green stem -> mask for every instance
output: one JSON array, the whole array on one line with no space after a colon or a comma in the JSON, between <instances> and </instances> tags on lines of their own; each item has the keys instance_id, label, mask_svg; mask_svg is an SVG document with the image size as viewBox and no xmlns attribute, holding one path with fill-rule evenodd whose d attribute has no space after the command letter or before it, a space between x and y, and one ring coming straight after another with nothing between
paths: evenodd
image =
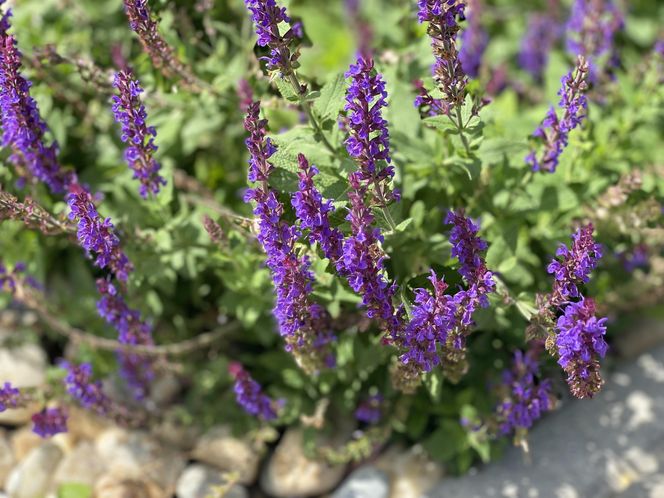
<instances>
[{"instance_id":1,"label":"green stem","mask_svg":"<svg viewBox=\"0 0 664 498\"><path fill-rule=\"evenodd\" d=\"M456 107L456 116L457 120L456 121L450 117L450 118L457 128L461 140L466 152L469 156L472 155L469 143L463 131L464 127L461 113L461 109L458 104Z\"/></svg>"}]
</instances>

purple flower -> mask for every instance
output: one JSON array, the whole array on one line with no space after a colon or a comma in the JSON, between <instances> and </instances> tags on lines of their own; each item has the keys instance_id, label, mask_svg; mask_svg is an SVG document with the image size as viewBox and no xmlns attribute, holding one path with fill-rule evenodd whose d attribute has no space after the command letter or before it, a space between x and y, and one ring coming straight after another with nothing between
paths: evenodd
<instances>
[{"instance_id":1,"label":"purple flower","mask_svg":"<svg viewBox=\"0 0 664 498\"><path fill-rule=\"evenodd\" d=\"M580 297L578 285L588 282L590 273L597 265L598 260L602 257L602 250L600 245L593 240L593 232L594 228L592 223L578 229L572 236L573 241L570 249L561 243L555 254L561 260L555 259L547 266L548 273L553 274L555 278L550 304L557 307L572 297Z\"/></svg>"},{"instance_id":2,"label":"purple flower","mask_svg":"<svg viewBox=\"0 0 664 498\"><path fill-rule=\"evenodd\" d=\"M414 105L419 111L422 118L430 116L449 114L450 107L448 103L441 99L434 98L425 87L422 80L415 80L413 83L413 87L418 94L414 101Z\"/></svg>"},{"instance_id":3,"label":"purple flower","mask_svg":"<svg viewBox=\"0 0 664 498\"><path fill-rule=\"evenodd\" d=\"M47 438L57 434L67 432L67 420L68 416L66 411L61 408L58 407L45 409L40 412L36 413L32 416L33 428L33 432L43 438Z\"/></svg>"},{"instance_id":4,"label":"purple flower","mask_svg":"<svg viewBox=\"0 0 664 498\"><path fill-rule=\"evenodd\" d=\"M379 394L375 394L361 401L355 411L355 416L356 420L369 424L375 424L379 422L383 414L382 405L384 400L383 396Z\"/></svg>"},{"instance_id":5,"label":"purple flower","mask_svg":"<svg viewBox=\"0 0 664 498\"><path fill-rule=\"evenodd\" d=\"M139 180L141 184L139 191L142 197L146 198L150 193L157 194L161 186L166 184L166 180L159 175L160 165L153 157L157 147L154 143L154 137L156 137L156 130L146 124L147 113L139 97L143 90L130 71L120 71L115 75L114 84L120 94L112 97L112 108L116 121L121 124L122 130L121 140L129 145L125 151L125 159L130 167L134 172L134 178Z\"/></svg>"},{"instance_id":6,"label":"purple flower","mask_svg":"<svg viewBox=\"0 0 664 498\"><path fill-rule=\"evenodd\" d=\"M77 236L80 244L87 252L96 253L95 264L101 268L109 268L119 280L126 281L129 273L134 270L132 265L120 247L120 242L114 231L114 226L109 218L103 219L98 213L91 194L87 189L76 183L72 183L69 187L69 192L67 199L70 210L69 218L77 221Z\"/></svg>"},{"instance_id":7,"label":"purple flower","mask_svg":"<svg viewBox=\"0 0 664 498\"><path fill-rule=\"evenodd\" d=\"M10 148L12 152L9 159L22 177L28 176L43 182L54 193L65 192L67 185L76 178L72 172L63 170L57 160L58 148L57 143L46 144L47 125L41 118L37 104L30 94L31 83L21 75L22 55L18 49L14 36L8 34L10 12L6 12L0 22L0 122L2 129L2 146Z\"/></svg>"},{"instance_id":8,"label":"purple flower","mask_svg":"<svg viewBox=\"0 0 664 498\"><path fill-rule=\"evenodd\" d=\"M349 135L345 143L349 155L356 160L359 166L358 179L366 184L373 183L375 188L374 194L379 204L384 207L390 200L396 200L397 196L394 192L390 192L387 183L394 177L394 169L391 165L389 135L386 121L382 116L382 109L387 106L385 83L379 73L375 73L373 60L360 56L355 64L351 65L346 77L352 79L347 91L345 109L347 113ZM386 164L381 167L382 162Z\"/></svg>"},{"instance_id":9,"label":"purple flower","mask_svg":"<svg viewBox=\"0 0 664 498\"><path fill-rule=\"evenodd\" d=\"M567 24L567 49L571 55L582 55L588 60L589 68L589 78L592 83L597 83L603 71L610 70L619 64L619 58L613 43L616 33L624 28L624 17L613 0L575 0L570 17Z\"/></svg>"},{"instance_id":10,"label":"purple flower","mask_svg":"<svg viewBox=\"0 0 664 498\"><path fill-rule=\"evenodd\" d=\"M154 344L152 337L152 329L150 325L143 321L139 312L128 307L123 298L111 283L103 279L97 279L97 288L102 297L97 303L98 314L117 330L120 344L150 346ZM153 361L141 355L123 351L118 351L117 355L120 366L120 373L132 389L134 396L138 399L144 398L147 393L150 384L154 377L154 368Z\"/></svg>"},{"instance_id":11,"label":"purple flower","mask_svg":"<svg viewBox=\"0 0 664 498\"><path fill-rule=\"evenodd\" d=\"M516 431L528 429L546 412L553 408L554 402L551 390L551 384L549 380L539 380L539 364L536 350L532 349L526 353L517 350L514 355L514 360L510 369L504 371L502 375L502 383L500 390L503 394L501 400L496 409L496 415L499 425L499 429L502 434L508 434Z\"/></svg>"},{"instance_id":12,"label":"purple flower","mask_svg":"<svg viewBox=\"0 0 664 498\"><path fill-rule=\"evenodd\" d=\"M640 243L635 246L630 250L620 253L618 257L626 271L631 273L638 268L644 268L648 267L649 261L649 249L647 244Z\"/></svg>"},{"instance_id":13,"label":"purple flower","mask_svg":"<svg viewBox=\"0 0 664 498\"><path fill-rule=\"evenodd\" d=\"M427 31L431 39L431 44L435 60L433 68L434 79L449 106L462 106L465 98L468 79L462 68L456 45L456 35L460 28L457 22L457 16L463 19L465 4L460 0L418 0L418 19L420 23L428 22Z\"/></svg>"},{"instance_id":14,"label":"purple flower","mask_svg":"<svg viewBox=\"0 0 664 498\"><path fill-rule=\"evenodd\" d=\"M239 99L239 107L242 113L246 114L254 100L252 87L246 79L241 79L238 83L237 88L237 92Z\"/></svg>"},{"instance_id":15,"label":"purple flower","mask_svg":"<svg viewBox=\"0 0 664 498\"><path fill-rule=\"evenodd\" d=\"M542 142L544 146L543 154L539 157L534 149L526 158L526 163L530 165L534 171L540 171L554 172L559 162L559 158L567 144L570 131L580 125L586 116L587 104L587 99L584 93L587 88L587 81L588 63L580 56L577 62L576 70L567 74L562 80L563 85L558 94L561 98L559 105L563 110L563 117L559 119L554 108L551 107L542 123L533 134L534 138Z\"/></svg>"},{"instance_id":16,"label":"purple flower","mask_svg":"<svg viewBox=\"0 0 664 498\"><path fill-rule=\"evenodd\" d=\"M573 395L579 398L591 397L599 391L603 383L600 373L599 358L603 358L607 352L608 346L604 338L606 331L606 318L598 319L595 315L595 303L592 299L581 296L581 301L574 303L570 303L566 305L563 316L559 317L556 327L557 331L555 343L559 358L558 362L567 374L567 381Z\"/></svg>"},{"instance_id":17,"label":"purple flower","mask_svg":"<svg viewBox=\"0 0 664 498\"><path fill-rule=\"evenodd\" d=\"M468 24L462 34L461 39L462 44L459 53L459 58L463 71L469 76L475 78L479 76L479 72L483 55L488 44L489 39L488 34L482 26L480 22L480 12L481 8L479 0L469 0L470 9L466 16Z\"/></svg>"},{"instance_id":18,"label":"purple flower","mask_svg":"<svg viewBox=\"0 0 664 498\"><path fill-rule=\"evenodd\" d=\"M292 204L300 223L301 228L309 230L309 238L312 244L318 242L326 257L336 265L341 255L343 235L338 229L330 227L329 214L334 211L331 201L324 201L322 196L314 184L313 179L319 172L315 166L310 166L304 154L298 154L299 166L299 190L292 196Z\"/></svg>"},{"instance_id":19,"label":"purple flower","mask_svg":"<svg viewBox=\"0 0 664 498\"><path fill-rule=\"evenodd\" d=\"M5 382L4 387L0 387L0 412L3 412L8 409L12 408L16 408L20 403L21 394L19 389L13 387L9 382Z\"/></svg>"},{"instance_id":20,"label":"purple flower","mask_svg":"<svg viewBox=\"0 0 664 498\"><path fill-rule=\"evenodd\" d=\"M278 322L280 333L286 342L286 349L294 354L300 366L307 371L314 372L325 366L331 366L335 363L328 344L334 340L331 328L329 315L323 307L311 300L314 279L308 257L299 255L294 246L300 234L299 229L283 220L284 207L268 184L268 178L274 166L267 160L277 149L266 135L266 120L259 119L259 104L255 103L250 106L244 125L250 136L246 141L250 154L249 180L258 183L258 187L248 190L244 200L256 202L254 213L258 219L258 239L267 255L267 265L271 271L276 294L276 302L273 312Z\"/></svg>"},{"instance_id":21,"label":"purple flower","mask_svg":"<svg viewBox=\"0 0 664 498\"><path fill-rule=\"evenodd\" d=\"M63 380L69 394L75 399L84 407L93 410L101 415L105 415L109 412L111 404L111 400L104 392L100 381L92 381L92 366L88 363L84 363L77 365L65 361L61 361L60 366L67 371L67 375Z\"/></svg>"},{"instance_id":22,"label":"purple flower","mask_svg":"<svg viewBox=\"0 0 664 498\"><path fill-rule=\"evenodd\" d=\"M548 62L550 52L554 44L560 38L562 31L557 21L551 16L547 14L539 13L530 16L528 22L527 31L521 42L521 47L518 56L519 65L532 76L535 81L542 82L543 74Z\"/></svg>"},{"instance_id":23,"label":"purple flower","mask_svg":"<svg viewBox=\"0 0 664 498\"><path fill-rule=\"evenodd\" d=\"M286 8L278 7L275 0L245 0L245 4L251 14L255 27L258 45L262 47L269 47L271 56L262 58L268 61L268 69L277 70L284 76L292 73L299 54L298 50L291 52L291 45L303 36L301 23L291 23L291 19L286 13ZM279 27L281 23L289 24L289 29L282 34Z\"/></svg>"},{"instance_id":24,"label":"purple flower","mask_svg":"<svg viewBox=\"0 0 664 498\"><path fill-rule=\"evenodd\" d=\"M266 421L272 420L277 417L277 413L278 403L274 401L264 394L261 387L238 362L232 362L229 366L229 371L235 380L234 389L236 396L237 403L249 414L260 418Z\"/></svg>"}]
</instances>

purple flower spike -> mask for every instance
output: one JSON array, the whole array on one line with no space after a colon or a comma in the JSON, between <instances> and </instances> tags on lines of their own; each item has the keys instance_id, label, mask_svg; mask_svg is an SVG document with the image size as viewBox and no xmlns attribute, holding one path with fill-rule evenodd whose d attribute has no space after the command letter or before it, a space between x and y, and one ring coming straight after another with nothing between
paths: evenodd
<instances>
[{"instance_id":1,"label":"purple flower spike","mask_svg":"<svg viewBox=\"0 0 664 498\"><path fill-rule=\"evenodd\" d=\"M496 409L496 415L501 433L506 435L516 431L528 430L538 418L554 407L554 401L551 384L549 380L538 381L539 371L538 353L534 348L525 353L517 349L514 355L514 360L510 369L503 372L501 389L502 398Z\"/></svg>"},{"instance_id":2,"label":"purple flower spike","mask_svg":"<svg viewBox=\"0 0 664 498\"><path fill-rule=\"evenodd\" d=\"M543 143L544 150L540 158L534 149L526 158L526 163L530 165L534 171L555 172L561 154L568 144L569 133L575 128L579 126L586 117L587 99L584 93L587 89L587 81L588 65L585 59L579 55L575 71L567 74L562 80L563 85L558 94L561 98L559 106L563 111L563 116L559 119L554 108L551 107L542 123L533 134L534 138Z\"/></svg>"},{"instance_id":3,"label":"purple flower spike","mask_svg":"<svg viewBox=\"0 0 664 498\"><path fill-rule=\"evenodd\" d=\"M66 411L61 408L58 407L54 408L49 408L37 413L32 416L33 428L33 432L44 438L48 438L57 434L67 432L67 422L68 416Z\"/></svg>"},{"instance_id":4,"label":"purple flower spike","mask_svg":"<svg viewBox=\"0 0 664 498\"><path fill-rule=\"evenodd\" d=\"M19 389L13 387L9 382L5 382L4 387L0 387L0 413L6 411L7 409L19 407L21 395Z\"/></svg>"},{"instance_id":5,"label":"purple flower spike","mask_svg":"<svg viewBox=\"0 0 664 498\"><path fill-rule=\"evenodd\" d=\"M84 363L77 365L64 361L59 365L68 372L64 380L65 385L69 394L80 403L83 407L94 411L101 415L105 415L109 413L111 405L111 400L104 392L100 381L92 381L92 366L88 363Z\"/></svg>"},{"instance_id":6,"label":"purple flower spike","mask_svg":"<svg viewBox=\"0 0 664 498\"><path fill-rule=\"evenodd\" d=\"M334 339L331 329L329 315L323 307L312 301L310 295L313 288L314 277L311 271L308 257L299 255L294 246L300 234L298 228L289 224L282 219L284 207L268 184L268 178L274 167L268 160L277 149L266 135L266 120L259 119L260 106L257 101L251 105L244 123L246 129L250 134L246 144L251 156L249 162L249 180L258 183L257 187L248 190L244 200L256 202L254 213L258 219L258 239L267 255L267 265L271 271L276 294L276 301L273 313L278 322L280 333L286 342L286 349L294 354L296 360L305 371L314 372L335 363L329 345Z\"/></svg>"},{"instance_id":7,"label":"purple flower spike","mask_svg":"<svg viewBox=\"0 0 664 498\"><path fill-rule=\"evenodd\" d=\"M269 47L271 56L263 58L268 61L268 69L277 70L284 76L291 74L297 62L299 51L291 52L291 45L303 36L301 23L292 23L284 7L278 7L275 0L245 0L245 4L250 13L255 26L256 33L258 38L257 42L260 47ZM282 35L279 28L280 23L286 23L291 27Z\"/></svg>"},{"instance_id":8,"label":"purple flower spike","mask_svg":"<svg viewBox=\"0 0 664 498\"><path fill-rule=\"evenodd\" d=\"M413 86L418 95L414 101L414 105L419 111L422 118L430 116L449 114L450 107L448 103L441 99L434 98L425 87L422 80L414 80Z\"/></svg>"},{"instance_id":9,"label":"purple flower spike","mask_svg":"<svg viewBox=\"0 0 664 498\"><path fill-rule=\"evenodd\" d=\"M315 166L310 166L304 154L298 154L299 170L299 190L293 195L292 204L303 229L308 229L311 243L318 242L326 257L336 265L341 255L343 235L339 230L330 226L329 216L334 210L331 201L324 201L321 194L315 186L313 180L318 171Z\"/></svg>"},{"instance_id":10,"label":"purple flower spike","mask_svg":"<svg viewBox=\"0 0 664 498\"><path fill-rule=\"evenodd\" d=\"M54 193L61 193L65 191L68 184L74 180L74 174L61 168L57 160L58 150L57 143L46 144L47 125L41 118L37 104L30 94L31 83L21 75L22 55L18 48L14 36L7 33L10 26L9 19L11 14L9 11L2 16L0 23L0 122L2 129L2 146L10 148L12 152L9 159L23 178L28 177L41 181Z\"/></svg>"},{"instance_id":11,"label":"purple flower spike","mask_svg":"<svg viewBox=\"0 0 664 498\"><path fill-rule=\"evenodd\" d=\"M278 403L263 393L261 387L240 364L236 362L232 362L229 366L229 371L235 381L234 389L236 396L237 403L248 413L261 419L267 421L277 418Z\"/></svg>"},{"instance_id":12,"label":"purple flower spike","mask_svg":"<svg viewBox=\"0 0 664 498\"><path fill-rule=\"evenodd\" d=\"M69 218L78 221L77 228L77 234L80 245L87 251L96 254L95 264L101 268L109 268L119 280L126 281L129 273L133 271L133 267L127 257L121 249L119 241L110 218L103 219L98 213L92 197L89 191L77 183L69 185L69 192L67 199L70 210Z\"/></svg>"},{"instance_id":13,"label":"purple flower spike","mask_svg":"<svg viewBox=\"0 0 664 498\"><path fill-rule=\"evenodd\" d=\"M123 344L149 346L154 344L152 337L152 329L150 325L143 321L139 312L128 307L124 300L111 283L103 279L99 279L96 284L101 297L97 304L98 314L117 330L119 342ZM152 360L140 355L122 351L118 351L117 355L120 366L120 372L133 391L134 396L139 400L144 398L148 391L149 386L154 377L154 366Z\"/></svg>"},{"instance_id":14,"label":"purple flower spike","mask_svg":"<svg viewBox=\"0 0 664 498\"><path fill-rule=\"evenodd\" d=\"M560 260L554 259L547 268L548 273L553 274L555 278L552 295L550 301L552 306L559 306L570 298L580 296L578 285L588 282L590 273L597 265L598 260L602 257L602 249L600 244L596 243L593 237L594 228L592 223L578 229L572 236L573 242L570 250L567 246L561 244L555 253Z\"/></svg>"},{"instance_id":15,"label":"purple flower spike","mask_svg":"<svg viewBox=\"0 0 664 498\"><path fill-rule=\"evenodd\" d=\"M555 338L555 343L559 358L558 362L567 374L567 381L573 395L579 398L593 397L601 388L603 383L600 373L599 358L603 358L607 352L608 346L604 338L606 333L605 318L598 319L595 315L596 306L592 299L581 297L581 301L567 304L563 315L558 319L556 328L558 332Z\"/></svg>"},{"instance_id":16,"label":"purple flower spike","mask_svg":"<svg viewBox=\"0 0 664 498\"><path fill-rule=\"evenodd\" d=\"M120 71L115 75L114 84L119 94L112 97L112 108L116 121L122 125L122 141L128 144L125 154L125 159L130 167L134 172L134 178L139 180L141 184L139 191L141 196L145 198L150 194L157 194L162 186L166 184L166 180L159 175L160 165L153 157L158 147L153 143L156 136L156 130L146 124L147 114L145 108L140 99L140 94L144 91L130 71Z\"/></svg>"},{"instance_id":17,"label":"purple flower spike","mask_svg":"<svg viewBox=\"0 0 664 498\"><path fill-rule=\"evenodd\" d=\"M488 45L489 39L488 34L481 24L480 19L480 13L481 9L480 0L469 0L469 4L470 8L466 16L468 23L461 37L461 48L459 52L459 58L463 71L469 76L473 78L478 78L483 55Z\"/></svg>"},{"instance_id":18,"label":"purple flower spike","mask_svg":"<svg viewBox=\"0 0 664 498\"><path fill-rule=\"evenodd\" d=\"M521 42L521 47L518 56L519 65L532 76L536 82L542 82L543 74L546 68L552 47L561 36L561 28L556 20L552 16L545 14L540 13L529 16L527 31Z\"/></svg>"},{"instance_id":19,"label":"purple flower spike","mask_svg":"<svg viewBox=\"0 0 664 498\"><path fill-rule=\"evenodd\" d=\"M463 105L466 93L466 86L469 81L462 67L456 45L456 37L460 28L456 17L463 18L465 5L461 0L418 0L418 19L420 23L428 22L427 31L431 39L431 44L435 60L433 69L434 79L448 105L455 107Z\"/></svg>"}]
</instances>

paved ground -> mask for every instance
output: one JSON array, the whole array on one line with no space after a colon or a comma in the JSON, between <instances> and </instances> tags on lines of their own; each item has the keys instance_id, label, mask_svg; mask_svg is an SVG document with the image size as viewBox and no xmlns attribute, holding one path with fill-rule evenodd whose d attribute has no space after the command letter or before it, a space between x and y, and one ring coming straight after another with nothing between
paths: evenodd
<instances>
[{"instance_id":1,"label":"paved ground","mask_svg":"<svg viewBox=\"0 0 664 498\"><path fill-rule=\"evenodd\" d=\"M527 498L664 498L664 346L659 346L618 367L610 377L602 393L592 400L570 402L532 430L530 436L530 457L515 448L510 449L501 461L488 465L472 475L443 481L427 498L482 498L486 497Z\"/></svg>"}]
</instances>

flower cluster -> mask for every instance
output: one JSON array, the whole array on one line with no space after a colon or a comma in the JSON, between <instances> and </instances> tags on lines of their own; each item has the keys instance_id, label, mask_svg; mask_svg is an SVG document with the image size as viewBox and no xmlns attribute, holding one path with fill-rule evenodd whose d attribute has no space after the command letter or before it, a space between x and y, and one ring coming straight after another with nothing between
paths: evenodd
<instances>
[{"instance_id":1,"label":"flower cluster","mask_svg":"<svg viewBox=\"0 0 664 498\"><path fill-rule=\"evenodd\" d=\"M430 37L435 61L433 68L434 79L444 97L445 101L452 106L462 106L465 98L468 79L462 67L456 45L456 37L460 28L456 18L464 17L465 4L460 0L418 0L418 19L420 23L428 22L427 31Z\"/></svg>"},{"instance_id":2,"label":"flower cluster","mask_svg":"<svg viewBox=\"0 0 664 498\"><path fill-rule=\"evenodd\" d=\"M160 165L153 157L157 147L154 143L156 132L155 128L146 124L147 113L140 99L140 94L144 91L130 71L120 71L115 75L114 84L119 94L112 97L112 109L116 120L122 127L122 141L128 144L125 154L125 159L130 167L134 172L134 178L140 181L140 194L144 198L151 194L157 194L160 190L161 186L166 184L165 179L159 175Z\"/></svg>"},{"instance_id":3,"label":"flower cluster","mask_svg":"<svg viewBox=\"0 0 664 498\"><path fill-rule=\"evenodd\" d=\"M394 169L391 165L389 134L386 120L382 116L382 109L387 106L385 83L380 74L374 71L374 63L372 59L360 56L345 75L351 82L346 94L346 103L344 108L347 112L349 137L345 141L347 150L350 156L355 159L359 167L357 178L366 184L373 183L375 188L374 194L379 204L384 207L389 201L398 199L398 193L390 192L387 183L394 177ZM386 163L385 167L380 167L381 162Z\"/></svg>"},{"instance_id":4,"label":"flower cluster","mask_svg":"<svg viewBox=\"0 0 664 498\"><path fill-rule=\"evenodd\" d=\"M8 34L10 12L6 12L0 22L0 122L2 129L2 146L11 148L12 153L9 160L17 169L23 180L27 177L39 180L46 184L53 193L65 192L67 185L75 178L74 174L61 168L57 159L58 147L56 142L47 145L45 135L48 129L41 117L36 102L30 95L31 83L21 75L22 55L18 49L14 36Z\"/></svg>"},{"instance_id":5,"label":"flower cluster","mask_svg":"<svg viewBox=\"0 0 664 498\"><path fill-rule=\"evenodd\" d=\"M459 52L459 58L463 70L465 74L473 78L478 77L483 55L489 42L488 34L482 26L480 22L480 13L481 9L480 0L469 0L468 3L469 8L466 17L468 23L461 37L461 48Z\"/></svg>"},{"instance_id":6,"label":"flower cluster","mask_svg":"<svg viewBox=\"0 0 664 498\"><path fill-rule=\"evenodd\" d=\"M191 71L177 56L174 49L169 45L159 32L157 22L153 19L148 6L148 0L123 0L126 14L129 21L130 28L137 34L144 51L148 54L155 66L168 78L177 77L181 78L190 89L194 90L199 88L198 80Z\"/></svg>"},{"instance_id":7,"label":"flower cluster","mask_svg":"<svg viewBox=\"0 0 664 498\"><path fill-rule=\"evenodd\" d=\"M233 377L235 382L234 387L237 402L245 411L251 415L259 417L265 421L274 420L277 416L278 403L271 399L263 393L261 387L240 364L236 362L232 362L229 366L229 372Z\"/></svg>"},{"instance_id":8,"label":"flower cluster","mask_svg":"<svg viewBox=\"0 0 664 498\"><path fill-rule=\"evenodd\" d=\"M11 408L16 408L20 404L21 394L19 390L11 385L9 382L5 382L4 387L0 387L0 412L3 412Z\"/></svg>"},{"instance_id":9,"label":"flower cluster","mask_svg":"<svg viewBox=\"0 0 664 498\"><path fill-rule=\"evenodd\" d=\"M543 155L539 158L535 149L526 157L526 161L534 171L541 171L554 172L559 162L559 158L565 148L568 144L569 134L573 129L580 125L586 116L587 102L586 96L588 65L583 57L579 56L575 71L568 73L562 80L562 87L558 94L561 98L559 105L563 110L563 116L559 119L554 108L550 108L543 122L533 133L533 137L543 142L544 148Z\"/></svg>"},{"instance_id":10,"label":"flower cluster","mask_svg":"<svg viewBox=\"0 0 664 498\"><path fill-rule=\"evenodd\" d=\"M566 42L568 51L573 55L583 55L589 62L589 80L594 83L598 82L604 70L610 70L619 64L618 55L613 45L614 37L624 26L624 16L613 0L575 0L567 26L567 38Z\"/></svg>"},{"instance_id":11,"label":"flower cluster","mask_svg":"<svg viewBox=\"0 0 664 498\"><path fill-rule=\"evenodd\" d=\"M563 315L559 317L556 325L557 333L555 340L555 346L559 357L558 362L567 374L567 381L573 395L579 398L591 397L599 391L603 383L600 372L598 357L604 357L609 347L604 339L606 331L606 318L598 319L595 315L596 306L592 299L581 297L581 301L568 303L565 308Z\"/></svg>"},{"instance_id":12,"label":"flower cluster","mask_svg":"<svg viewBox=\"0 0 664 498\"><path fill-rule=\"evenodd\" d=\"M67 432L67 424L68 414L64 409L57 407L52 408L46 408L32 416L33 428L33 432L43 438L47 438L57 434Z\"/></svg>"},{"instance_id":13,"label":"flower cluster","mask_svg":"<svg viewBox=\"0 0 664 498\"><path fill-rule=\"evenodd\" d=\"M533 348L525 353L519 350L515 352L513 362L510 369L504 371L502 375L502 383L499 389L501 400L496 408L496 415L499 431L503 434L522 431L530 428L536 420L540 418L544 413L551 410L554 405L550 380L538 380L539 374L539 366L537 350Z\"/></svg>"},{"instance_id":14,"label":"flower cluster","mask_svg":"<svg viewBox=\"0 0 664 498\"><path fill-rule=\"evenodd\" d=\"M623 252L618 255L618 258L627 272L632 272L639 268L647 268L650 260L650 251L648 245L644 243L636 245L628 251Z\"/></svg>"},{"instance_id":15,"label":"flower cluster","mask_svg":"<svg viewBox=\"0 0 664 498\"><path fill-rule=\"evenodd\" d=\"M555 277L552 295L550 301L553 306L558 306L572 297L576 298L580 296L578 285L588 282L590 273L597 265L598 260L602 257L602 247L593 239L593 232L594 228L592 223L578 229L572 236L572 241L571 249L561 243L555 254L562 260L555 259L547 266L547 271Z\"/></svg>"},{"instance_id":16,"label":"flower cluster","mask_svg":"<svg viewBox=\"0 0 664 498\"><path fill-rule=\"evenodd\" d=\"M119 280L126 281L133 267L121 248L119 240L114 231L114 226L109 218L103 219L98 212L89 190L76 183L69 185L69 192L67 199L70 210L69 218L77 221L77 234L80 245L88 252L96 254L95 263L100 268L109 268Z\"/></svg>"},{"instance_id":17,"label":"flower cluster","mask_svg":"<svg viewBox=\"0 0 664 498\"><path fill-rule=\"evenodd\" d=\"M264 58L268 63L268 69L277 70L284 76L291 74L296 66L299 53L297 49L291 53L291 45L303 36L301 23L297 22L293 24L284 7L278 7L275 0L245 0L245 4L250 12L255 26L258 46L270 48L270 56ZM279 23L286 23L290 25L288 30L282 34L279 27Z\"/></svg>"},{"instance_id":18,"label":"flower cluster","mask_svg":"<svg viewBox=\"0 0 664 498\"><path fill-rule=\"evenodd\" d=\"M417 96L414 101L414 106L419 110L421 118L432 116L447 114L449 113L450 108L449 104L442 99L434 98L425 87L422 80L415 80L413 83L414 90L416 91Z\"/></svg>"},{"instance_id":19,"label":"flower cluster","mask_svg":"<svg viewBox=\"0 0 664 498\"><path fill-rule=\"evenodd\" d=\"M99 279L96 284L101 297L97 304L98 314L117 330L120 344L149 346L153 345L152 332L151 326L142 320L140 313L136 310L129 308L122 297L111 283L103 279ZM148 388L154 376L153 362L141 355L119 350L117 354L120 365L120 372L132 389L136 399L142 399L147 394Z\"/></svg>"},{"instance_id":20,"label":"flower cluster","mask_svg":"<svg viewBox=\"0 0 664 498\"><path fill-rule=\"evenodd\" d=\"M309 238L312 244L317 241L326 257L336 264L341 256L343 240L343 234L336 228L331 227L328 215L334 211L331 200L325 201L313 182L314 177L319 173L317 167L310 165L304 154L298 154L299 168L299 188L292 198L292 205L299 220L301 228L309 230Z\"/></svg>"},{"instance_id":21,"label":"flower cluster","mask_svg":"<svg viewBox=\"0 0 664 498\"><path fill-rule=\"evenodd\" d=\"M553 46L561 35L561 30L557 21L551 15L540 13L529 16L527 31L522 40L520 50L518 56L519 65L532 76L535 81L541 83L543 78L543 74L549 59L549 54Z\"/></svg>"},{"instance_id":22,"label":"flower cluster","mask_svg":"<svg viewBox=\"0 0 664 498\"><path fill-rule=\"evenodd\" d=\"M361 401L357 407L354 413L356 420L369 424L375 424L379 422L383 415L383 411L382 407L384 399L381 394L375 394Z\"/></svg>"},{"instance_id":23,"label":"flower cluster","mask_svg":"<svg viewBox=\"0 0 664 498\"><path fill-rule=\"evenodd\" d=\"M256 102L250 106L245 122L245 128L250 134L246 144L251 156L249 162L249 180L258 183L257 187L246 191L245 200L255 202L254 214L258 217L258 239L267 255L267 265L271 271L276 294L274 313L279 325L280 333L286 341L286 349L294 354L296 359L305 370L316 371L325 366L334 365L334 359L329 349L329 344L334 338L331 329L329 316L325 309L310 299L314 279L308 257L297 255L295 244L300 233L298 228L289 224L282 219L284 207L268 184L268 179L273 167L268 159L277 149L266 135L266 120L259 119L260 105Z\"/></svg>"},{"instance_id":24,"label":"flower cluster","mask_svg":"<svg viewBox=\"0 0 664 498\"><path fill-rule=\"evenodd\" d=\"M84 363L77 365L64 361L59 365L68 372L64 379L64 383L69 394L80 403L83 407L94 411L101 415L107 415L110 409L111 400L103 391L101 381L92 381L92 366L88 363Z\"/></svg>"}]
</instances>

